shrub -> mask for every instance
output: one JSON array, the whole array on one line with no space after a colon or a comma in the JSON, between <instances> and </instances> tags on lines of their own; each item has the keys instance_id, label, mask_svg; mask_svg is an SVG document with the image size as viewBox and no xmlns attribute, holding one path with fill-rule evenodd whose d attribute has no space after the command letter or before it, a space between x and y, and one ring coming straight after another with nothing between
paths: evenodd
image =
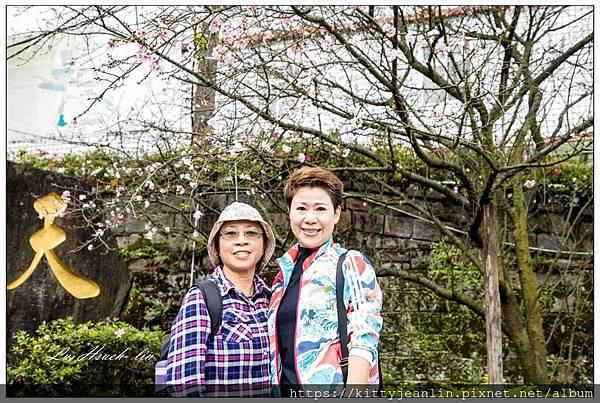
<instances>
[{"instance_id":1,"label":"shrub","mask_svg":"<svg viewBox=\"0 0 600 403\"><path fill-rule=\"evenodd\" d=\"M95 323L74 324L73 319L69 317L48 323L44 321L38 328L35 335L30 335L24 331L17 332L15 344L8 359L7 374L8 396L29 396L65 397L84 396L147 396L152 394L154 369L164 332L157 328L140 330L116 319L111 318Z\"/></svg>"}]
</instances>

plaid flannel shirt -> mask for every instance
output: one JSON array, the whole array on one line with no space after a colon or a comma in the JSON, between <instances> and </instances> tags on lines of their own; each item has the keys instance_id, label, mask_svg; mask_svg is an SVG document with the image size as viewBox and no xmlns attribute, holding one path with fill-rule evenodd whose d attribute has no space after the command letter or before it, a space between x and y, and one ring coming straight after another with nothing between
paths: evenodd
<instances>
[{"instance_id":1,"label":"plaid flannel shirt","mask_svg":"<svg viewBox=\"0 0 600 403\"><path fill-rule=\"evenodd\" d=\"M223 300L223 312L222 325L215 337L211 336L211 325L205 301L198 287L193 287L187 292L179 312L171 327L171 341L167 358L166 383L170 394L176 396L225 396L248 397L269 396L270 390L269 346L266 314L269 302L266 292L266 284L256 275L254 281L254 294L249 298L237 291L231 282L226 279L221 268L217 267L210 277L219 287Z\"/></svg>"}]
</instances>

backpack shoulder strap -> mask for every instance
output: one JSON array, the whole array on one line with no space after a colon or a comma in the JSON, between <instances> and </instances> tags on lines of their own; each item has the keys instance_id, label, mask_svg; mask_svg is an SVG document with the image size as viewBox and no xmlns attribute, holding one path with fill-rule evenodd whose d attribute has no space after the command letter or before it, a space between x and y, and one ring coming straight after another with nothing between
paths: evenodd
<instances>
[{"instance_id":1,"label":"backpack shoulder strap","mask_svg":"<svg viewBox=\"0 0 600 403\"><path fill-rule=\"evenodd\" d=\"M211 323L211 334L213 337L217 334L222 322L222 298L218 286L213 282L207 279L195 283L195 286L197 286L202 294L206 304ZM170 346L170 334L167 334L162 343L159 355L159 361L166 360Z\"/></svg>"},{"instance_id":2,"label":"backpack shoulder strap","mask_svg":"<svg viewBox=\"0 0 600 403\"><path fill-rule=\"evenodd\" d=\"M163 339L161 346L161 348L159 354L159 361L162 361L167 359L170 346L170 331Z\"/></svg>"},{"instance_id":3,"label":"backpack shoulder strap","mask_svg":"<svg viewBox=\"0 0 600 403\"><path fill-rule=\"evenodd\" d=\"M349 356L348 345L347 318L347 314L343 299L343 293L345 281L343 270L344 263L347 252L345 252L339 257L336 270L336 295L338 324L338 330L340 339L341 359L340 363L342 371L344 384L346 384L348 375L348 354Z\"/></svg>"},{"instance_id":4,"label":"backpack shoulder strap","mask_svg":"<svg viewBox=\"0 0 600 403\"><path fill-rule=\"evenodd\" d=\"M340 338L340 346L342 359L340 361L343 377L344 386L347 382L348 372L348 359L349 353L348 349L347 322L347 312L344 305L343 298L343 294L345 279L343 271L343 267L347 251L341 255L338 261L336 271L336 294L338 323L338 327ZM383 380L383 375L381 369L380 358L379 351L377 356L378 362L377 362L379 374L378 392L380 396L384 389Z\"/></svg>"},{"instance_id":5,"label":"backpack shoulder strap","mask_svg":"<svg viewBox=\"0 0 600 403\"><path fill-rule=\"evenodd\" d=\"M223 306L222 296L218 287L213 281L207 279L198 282L194 285L198 286L204 297L211 323L211 334L213 337L217 334L222 322Z\"/></svg>"}]
</instances>

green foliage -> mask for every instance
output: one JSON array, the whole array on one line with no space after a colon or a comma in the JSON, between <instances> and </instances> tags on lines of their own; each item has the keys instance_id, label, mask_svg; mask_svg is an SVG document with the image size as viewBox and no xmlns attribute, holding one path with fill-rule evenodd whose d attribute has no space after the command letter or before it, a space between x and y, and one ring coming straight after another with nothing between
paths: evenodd
<instances>
[{"instance_id":1,"label":"green foliage","mask_svg":"<svg viewBox=\"0 0 600 403\"><path fill-rule=\"evenodd\" d=\"M166 331L170 330L171 324L178 312L185 294L188 288L188 284L185 280L185 273L178 276L172 267L162 267L151 270L147 270L133 273L134 277L134 282L130 292L128 302L121 316L124 321L138 327L147 326L157 326Z\"/></svg>"},{"instance_id":2,"label":"green foliage","mask_svg":"<svg viewBox=\"0 0 600 403\"><path fill-rule=\"evenodd\" d=\"M251 157L239 159L237 164L238 176L247 176L260 182L264 189L278 188L282 183L281 174L299 167L298 157L301 152L307 157L307 162L327 167L359 166L364 167L375 166L374 161L351 151L342 145L333 145L322 140L288 136L282 136L273 143L272 153L264 153L259 150L250 150ZM30 152L22 150L9 154L8 158L16 162L29 164L41 169L50 170L78 177L110 180L113 188L127 183L124 178L114 178L115 171L111 166L117 161L119 166L126 166L139 175L139 168L143 169L154 163L162 163L166 160L177 159L175 155L157 154L140 155L135 161L99 149L80 154L52 154L45 152ZM576 158L549 167L526 170L523 179L536 179L538 187L545 192L560 195L569 195L585 193L591 189L592 177L592 166ZM455 175L447 170L431 169L408 147L396 144L393 148L394 161L396 166L442 183L460 185ZM207 176L213 183L225 188L233 184L224 179L231 173L231 166L220 158L214 158L216 151L207 155L194 145L185 150L177 150L177 154L185 152L193 156L196 164L205 167L211 174ZM372 149L376 154L390 161L392 156L385 137L375 138ZM398 172L394 172L389 178L399 190L406 190L409 184ZM446 159L449 155L438 155L436 151L426 151L432 159ZM241 181L241 186L248 186L256 191L252 183ZM184 203L179 207L184 211L190 208L189 204ZM508 180L505 185L509 187L515 185L512 180ZM452 163L462 166L463 160ZM201 43L205 38L199 37L195 39ZM331 132L332 139L340 135ZM155 180L159 182L160 176L155 174ZM476 188L480 182L474 177ZM344 179L344 172L337 173ZM176 183L185 184L183 180Z\"/></svg>"},{"instance_id":3,"label":"green foliage","mask_svg":"<svg viewBox=\"0 0 600 403\"><path fill-rule=\"evenodd\" d=\"M544 330L547 337L547 346L551 381L559 383L591 384L592 363L589 357L589 346L593 341L593 273L590 269L591 262L574 262L560 279L556 278L549 281L542 277L539 285L540 293L539 300L541 309L544 315ZM558 273L552 262L545 262L548 267Z\"/></svg>"},{"instance_id":4,"label":"green foliage","mask_svg":"<svg viewBox=\"0 0 600 403\"><path fill-rule=\"evenodd\" d=\"M590 191L592 187L593 171L593 167L589 164L583 162L577 159L573 159L550 167L545 168L537 175L540 184L544 185L550 190L557 194L577 194L586 193Z\"/></svg>"},{"instance_id":5,"label":"green foliage","mask_svg":"<svg viewBox=\"0 0 600 403\"><path fill-rule=\"evenodd\" d=\"M432 252L433 261L428 268L428 273L430 277L442 284L449 284L451 288L455 286L461 289L478 293L483 292L484 279L482 275L471 262L470 263L459 248L449 243L445 236L440 242L434 245Z\"/></svg>"},{"instance_id":6,"label":"green foliage","mask_svg":"<svg viewBox=\"0 0 600 403\"><path fill-rule=\"evenodd\" d=\"M166 328L171 322L174 317L173 311L173 305L182 300L181 292L174 291L170 292L159 291L151 293L142 293L139 288L134 286L130 292L128 303L123 313L124 317L136 323L147 323Z\"/></svg>"},{"instance_id":7,"label":"green foliage","mask_svg":"<svg viewBox=\"0 0 600 403\"><path fill-rule=\"evenodd\" d=\"M395 353L396 357L385 366L400 368L401 374L395 374L396 381L401 380L410 388L423 383L437 383L443 380L460 380L464 383L476 383L481 381L482 370L485 366L485 323L474 313L464 306L439 297L433 293L425 293L421 290L413 290L420 295L416 306L409 312L404 313L407 318L403 321L405 330L402 334L402 338L406 339L406 353ZM483 292L483 279L481 274L470 262L465 259L460 249L444 238L440 242L434 245L431 253L432 261L427 269L426 276L446 288L463 292L469 297L478 300ZM414 286L407 284L400 288L405 292L410 292Z\"/></svg>"},{"instance_id":8,"label":"green foliage","mask_svg":"<svg viewBox=\"0 0 600 403\"><path fill-rule=\"evenodd\" d=\"M202 200L202 193L223 195L233 190L233 162L236 162L240 195L257 204L268 195L276 205L284 207L281 198L283 182L289 173L304 164L313 164L331 168L350 167L374 167L375 162L340 145L336 146L314 138L310 139L286 134L270 143L271 151L258 148L232 156L222 151L204 151L196 144L182 150L166 151L164 155L144 155L135 160L109 159L99 152L97 163L89 153L81 158L69 155L59 158L21 154L19 163L29 161L40 168L56 170L63 167L63 172L77 176L103 177L112 185L99 191L110 196L121 186L123 195L118 202L122 211L130 207L142 215L152 213L137 196L154 201L164 193L156 194L158 188L165 188L164 198L173 196L177 185L187 186L182 176L192 171L193 176L189 181L199 182L194 191L189 185L171 207L186 218L197 208L191 197ZM391 356L386 366L396 379L415 379L403 377L418 375L425 379L457 379L477 383L482 377L480 369L485 367L485 331L483 321L465 307L438 297L420 287L409 304L425 305L419 313L410 313L407 327L399 335L412 350L401 356L394 347L385 350ZM519 181L536 180L535 187L524 189L526 197L561 203L573 199L573 194L591 194L592 167L575 159L554 166L524 170ZM185 287L170 291L164 280L165 272L159 277L149 278L132 289L126 320L137 325L160 324L165 330L176 313ZM483 276L464 256L460 250L445 239L433 247L433 262L426 271L427 276L446 288L462 290L469 297L481 303L483 292ZM547 334L552 334L549 349L558 365L566 367L573 366L573 362L565 363L563 359L572 353L568 349L569 329L582 328L588 316L581 314L550 314L560 288L555 290L543 289L540 297L544 312L549 320L545 324ZM378 191L376 179L401 191L415 187L398 172L365 173L349 170L339 170L335 173L344 181L347 191L374 195ZM166 270L179 256L165 245L142 239L121 251L128 263L145 258ZM429 169L408 147L394 146L394 163L399 167L453 187L456 179L450 172ZM574 333L573 357L589 356L583 349L589 344L584 332ZM392 157L385 140L370 149L389 161ZM287 244L278 246L278 254L290 246L294 236L285 236L286 227L279 235ZM150 175L149 167L155 167L151 174L156 188L151 192L141 181ZM510 364L512 351L505 360L505 375L518 366L517 362ZM185 221L178 230L189 238L193 228ZM196 168L179 164L183 152ZM582 361L577 370L582 374L589 370L587 361ZM505 184L507 192L514 186L525 186L510 179ZM280 211L264 211L264 217L271 221L270 213L282 213L284 208ZM307 157L305 163L298 162L300 153ZM406 373L399 374L396 368L406 368ZM165 225L158 216L156 226ZM473 169L469 175L478 183ZM166 238L176 233L172 227ZM592 311L585 305L580 312ZM208 207L200 206L201 211L208 212ZM462 161L451 161L463 167ZM151 276L148 272L137 276ZM559 344L553 340L566 340Z\"/></svg>"},{"instance_id":9,"label":"green foliage","mask_svg":"<svg viewBox=\"0 0 600 403\"><path fill-rule=\"evenodd\" d=\"M30 335L24 331L19 331L16 336L16 342L8 359L7 380L10 395L19 397L26 396L68 397L75 396L137 396L146 395L152 391L155 364L164 334L160 329L138 329L128 324L112 318L96 323L75 324L71 317L41 324L34 335Z\"/></svg>"},{"instance_id":10,"label":"green foliage","mask_svg":"<svg viewBox=\"0 0 600 403\"><path fill-rule=\"evenodd\" d=\"M203 49L207 49L208 41L202 34L196 34L193 39L192 42L194 43L198 43L199 46Z\"/></svg>"},{"instance_id":11,"label":"green foliage","mask_svg":"<svg viewBox=\"0 0 600 403\"><path fill-rule=\"evenodd\" d=\"M94 150L79 154L71 153L66 154L50 153L43 151L35 152L31 152L24 150L19 150L8 155L8 159L18 163L27 164L39 169L55 171L62 174L84 178L92 178L101 179L109 176L106 169L113 163L115 156L99 148Z\"/></svg>"},{"instance_id":12,"label":"green foliage","mask_svg":"<svg viewBox=\"0 0 600 403\"><path fill-rule=\"evenodd\" d=\"M166 244L154 243L145 238L139 238L136 242L120 250L121 253L127 263L130 263L137 260L145 258L148 259L157 264L164 263L169 261L171 252Z\"/></svg>"}]
</instances>

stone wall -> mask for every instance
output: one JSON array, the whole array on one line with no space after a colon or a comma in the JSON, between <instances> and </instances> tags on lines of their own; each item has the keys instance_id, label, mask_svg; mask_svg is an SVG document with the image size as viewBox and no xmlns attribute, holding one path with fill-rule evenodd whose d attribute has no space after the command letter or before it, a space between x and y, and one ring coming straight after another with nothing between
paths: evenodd
<instances>
[{"instance_id":1,"label":"stone wall","mask_svg":"<svg viewBox=\"0 0 600 403\"><path fill-rule=\"evenodd\" d=\"M485 366L485 327L483 321L465 308L441 299L422 287L393 276L397 268L427 277L434 247L443 237L435 225L425 220L419 212L406 206L387 208L366 202L358 197L345 197L341 219L336 228L335 239L345 247L361 250L376 267L384 294L384 326L381 336L383 370L389 378L411 381L457 379L473 379L482 376ZM67 217L55 220L69 234L66 243L57 248L57 252L69 267L97 281L103 289L101 296L90 300L75 300L58 285L44 261L28 281L19 288L8 292L8 335L18 329L33 330L41 321L72 315L79 321L96 320L115 315L138 327L157 325L167 331L178 310L182 298L190 283L191 252L188 243L182 237L153 238L153 247L162 248L169 259L140 258L124 264L118 253L103 255L85 250L70 253L80 239L87 239L87 233ZM42 225L32 207L34 198L52 191L60 193L63 189L90 186L73 179L9 163L7 172L8 216L7 236L8 264L8 282L17 277L28 265L33 254L27 242L28 237ZM593 251L593 217L591 211L584 211L582 223L572 226L572 215L562 206L541 206L530 223L530 239L532 246L547 249L563 248L585 252ZM239 199L261 207L281 239L288 239L288 243L274 253L280 255L293 243L293 236L289 231L287 215L261 199L252 199L243 194ZM144 221L130 220L114 231L115 238L110 238L111 246L132 248L148 243L142 235L147 231ZM554 258L554 253L539 252L535 262L549 261L561 269L548 280L558 284L572 270L582 269L591 275L591 260L579 265L567 257ZM446 203L444 198L429 194L429 203L443 221L454 228L463 229L466 220L461 211ZM236 199L234 194L220 194L205 198L202 202L217 212ZM210 272L206 249L198 247L195 254L196 268L194 281ZM161 217L161 222L174 228L186 228L185 217L163 211L153 211ZM218 215L205 208L205 214L199 222L199 230L207 234ZM276 271L272 262L262 274L267 283L271 283ZM569 308L564 300L556 300L552 308L558 313ZM546 264L537 264L536 269L540 278L544 278L549 270ZM511 242L510 225L506 224L502 238ZM570 236L565 240L560 235L571 229ZM560 347L550 345L551 353ZM180 200L172 200L172 205L179 205Z\"/></svg>"},{"instance_id":2,"label":"stone wall","mask_svg":"<svg viewBox=\"0 0 600 403\"><path fill-rule=\"evenodd\" d=\"M440 230L433 224L423 219L417 211L403 207L392 209L373 205L355 197L346 197L342 216L336 228L335 239L345 247L358 249L367 255L377 269L384 295L382 346L382 362L388 376L406 381L461 379L481 379L485 370L485 322L467 309L448 302L419 286L393 276L396 268L425 276L432 259L432 248L443 238ZM125 314L125 319L137 325L146 324L158 325L167 330L176 314L182 297L190 282L190 254L183 254L183 260L154 265L150 259L135 264L135 293ZM532 246L547 249L559 248L563 242L561 235L568 224L567 214L561 206L544 206L530 222L530 239ZM583 222L576 227L564 246L583 252L591 252L593 243L592 211L584 214ZM432 204L439 215L450 227L459 228L466 221L456 209L439 198ZM138 241L145 230L143 223L131 223L123 226L120 241L123 245ZM268 219L274 226L277 233L284 238L288 229L288 219L286 213L269 213ZM235 200L234 194L222 195L204 201L218 211ZM207 274L209 266L205 250L198 250L196 256L196 276ZM553 259L554 253L540 252L538 258L548 257L563 270L568 270L574 263L567 258ZM217 216L213 213L206 213L200 223L200 229L208 234ZM252 200L242 196L240 201L262 205L267 212L278 211L261 200ZM262 274L268 284L276 273L272 263ZM160 305L149 308L143 304L158 294ZM541 280L546 274L547 268L540 266L537 273ZM513 240L508 225L503 236L508 241ZM508 364L506 373L518 366ZM591 276L591 261L585 265ZM555 274L551 280L557 282L561 279ZM171 225L177 225L177 218L173 217ZM276 256L284 253L282 249L276 251ZM168 244L182 244L171 240ZM511 354L506 360L514 360ZM139 233L131 234L137 228Z\"/></svg>"}]
</instances>

